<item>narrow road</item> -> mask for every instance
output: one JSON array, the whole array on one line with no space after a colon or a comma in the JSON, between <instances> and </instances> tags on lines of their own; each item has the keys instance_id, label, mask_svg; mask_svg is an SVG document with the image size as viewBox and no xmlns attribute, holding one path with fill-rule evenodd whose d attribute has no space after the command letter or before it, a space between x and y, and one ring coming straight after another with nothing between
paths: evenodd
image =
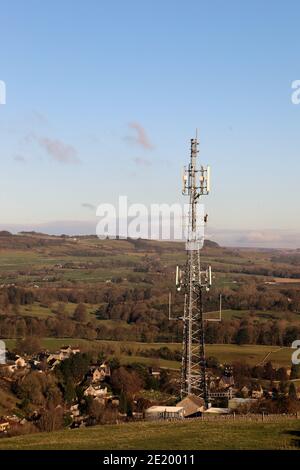
<instances>
[{"instance_id":1,"label":"narrow road","mask_svg":"<svg viewBox=\"0 0 300 470\"><path fill-rule=\"evenodd\" d=\"M287 347L281 347L275 350L272 350L268 352L261 362L257 363L256 366L258 366L263 365L270 355L284 349L287 349Z\"/></svg>"}]
</instances>

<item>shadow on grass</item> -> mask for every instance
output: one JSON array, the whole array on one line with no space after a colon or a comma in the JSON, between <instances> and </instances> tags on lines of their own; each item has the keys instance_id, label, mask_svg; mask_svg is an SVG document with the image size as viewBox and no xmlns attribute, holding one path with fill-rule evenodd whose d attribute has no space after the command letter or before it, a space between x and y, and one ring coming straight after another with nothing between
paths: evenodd
<instances>
[{"instance_id":1,"label":"shadow on grass","mask_svg":"<svg viewBox=\"0 0 300 470\"><path fill-rule=\"evenodd\" d=\"M296 447L299 447L300 449L300 430L298 431L292 430L284 433L287 434L296 438L292 439L291 444Z\"/></svg>"}]
</instances>

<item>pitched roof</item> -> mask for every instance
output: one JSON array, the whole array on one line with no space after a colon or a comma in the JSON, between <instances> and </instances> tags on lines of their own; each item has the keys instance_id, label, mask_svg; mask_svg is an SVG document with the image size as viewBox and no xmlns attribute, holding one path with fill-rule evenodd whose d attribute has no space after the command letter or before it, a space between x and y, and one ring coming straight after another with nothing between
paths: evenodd
<instances>
[{"instance_id":1,"label":"pitched roof","mask_svg":"<svg viewBox=\"0 0 300 470\"><path fill-rule=\"evenodd\" d=\"M10 425L9 424L9 423L7 419L1 418L0 419L0 424Z\"/></svg>"},{"instance_id":2,"label":"pitched roof","mask_svg":"<svg viewBox=\"0 0 300 470\"><path fill-rule=\"evenodd\" d=\"M179 407L183 407L184 409L184 415L187 417L202 411L205 404L204 400L200 397L198 397L194 395L189 395L179 402L176 406Z\"/></svg>"},{"instance_id":3,"label":"pitched roof","mask_svg":"<svg viewBox=\"0 0 300 470\"><path fill-rule=\"evenodd\" d=\"M222 381L225 385L230 386L234 384L234 380L233 376L225 376L225 375L221 377L220 381Z\"/></svg>"}]
</instances>

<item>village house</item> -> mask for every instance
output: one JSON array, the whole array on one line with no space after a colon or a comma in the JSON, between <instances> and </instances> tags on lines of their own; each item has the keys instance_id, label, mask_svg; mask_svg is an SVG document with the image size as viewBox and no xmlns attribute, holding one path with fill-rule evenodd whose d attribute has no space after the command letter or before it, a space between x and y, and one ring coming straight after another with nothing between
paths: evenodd
<instances>
[{"instance_id":1,"label":"village house","mask_svg":"<svg viewBox=\"0 0 300 470\"><path fill-rule=\"evenodd\" d=\"M99 366L95 365L91 367L88 374L88 378L90 378L92 383L96 383L104 381L106 378L110 377L111 374L109 365L106 363L104 363Z\"/></svg>"},{"instance_id":2,"label":"village house","mask_svg":"<svg viewBox=\"0 0 300 470\"><path fill-rule=\"evenodd\" d=\"M101 364L99 368L101 372L104 377L110 377L111 373L109 364L108 364L104 362L104 363Z\"/></svg>"},{"instance_id":3,"label":"village house","mask_svg":"<svg viewBox=\"0 0 300 470\"><path fill-rule=\"evenodd\" d=\"M70 408L71 417L74 418L76 418L80 416L79 404L73 404L75 405L71 405Z\"/></svg>"},{"instance_id":4,"label":"village house","mask_svg":"<svg viewBox=\"0 0 300 470\"><path fill-rule=\"evenodd\" d=\"M103 399L107 398L108 394L107 387L101 388L100 386L96 386L91 384L84 392L84 396L89 396L95 399Z\"/></svg>"},{"instance_id":5,"label":"village house","mask_svg":"<svg viewBox=\"0 0 300 470\"><path fill-rule=\"evenodd\" d=\"M0 420L0 432L7 434L7 431L15 431L20 430L27 421L25 418L21 418L13 414L14 415L3 416Z\"/></svg>"},{"instance_id":6,"label":"village house","mask_svg":"<svg viewBox=\"0 0 300 470\"><path fill-rule=\"evenodd\" d=\"M23 357L20 356L19 355L15 361L16 368L23 368L27 366L27 362L26 361Z\"/></svg>"},{"instance_id":7,"label":"village house","mask_svg":"<svg viewBox=\"0 0 300 470\"><path fill-rule=\"evenodd\" d=\"M151 375L155 378L158 379L160 378L161 372L160 374L160 369L156 367L151 367L150 370Z\"/></svg>"},{"instance_id":8,"label":"village house","mask_svg":"<svg viewBox=\"0 0 300 470\"><path fill-rule=\"evenodd\" d=\"M57 364L62 361L69 358L70 357L75 354L80 353L80 349L78 347L64 346L60 348L60 350L54 353L49 355L47 358L47 363L51 363L52 369Z\"/></svg>"},{"instance_id":9,"label":"village house","mask_svg":"<svg viewBox=\"0 0 300 470\"><path fill-rule=\"evenodd\" d=\"M251 398L255 399L259 399L263 397L264 393L262 386L259 384L252 386L251 394Z\"/></svg>"},{"instance_id":10,"label":"village house","mask_svg":"<svg viewBox=\"0 0 300 470\"><path fill-rule=\"evenodd\" d=\"M0 433L7 433L7 432L10 428L10 424L8 420L3 418L0 418Z\"/></svg>"},{"instance_id":11,"label":"village house","mask_svg":"<svg viewBox=\"0 0 300 470\"><path fill-rule=\"evenodd\" d=\"M218 383L218 388L221 390L225 390L234 386L234 380L233 376L227 376L225 375L221 377Z\"/></svg>"},{"instance_id":12,"label":"village house","mask_svg":"<svg viewBox=\"0 0 300 470\"><path fill-rule=\"evenodd\" d=\"M25 358L17 354L7 351L6 356L6 363L11 365L14 364L15 366L15 368L23 368L27 366L27 363Z\"/></svg>"},{"instance_id":13,"label":"village house","mask_svg":"<svg viewBox=\"0 0 300 470\"><path fill-rule=\"evenodd\" d=\"M68 345L69 346L64 346L60 348L60 353L64 355L66 357L64 358L69 358L71 355L80 353L80 348Z\"/></svg>"},{"instance_id":14,"label":"village house","mask_svg":"<svg viewBox=\"0 0 300 470\"><path fill-rule=\"evenodd\" d=\"M205 407L205 403L203 399L194 395L189 395L182 400L178 403L177 403L176 407L183 408L183 413L185 418L198 416L204 411Z\"/></svg>"},{"instance_id":15,"label":"village house","mask_svg":"<svg viewBox=\"0 0 300 470\"><path fill-rule=\"evenodd\" d=\"M57 357L51 357L49 356L48 360L47 358L47 363L48 367L52 370L59 364L60 364L61 360L56 358Z\"/></svg>"},{"instance_id":16,"label":"village house","mask_svg":"<svg viewBox=\"0 0 300 470\"><path fill-rule=\"evenodd\" d=\"M0 367L2 375L3 376L9 377L16 373L17 372L21 372L26 370L26 368L29 368L29 365L23 357L16 355L11 355L10 357L14 359L8 359L5 364L1 364Z\"/></svg>"}]
</instances>

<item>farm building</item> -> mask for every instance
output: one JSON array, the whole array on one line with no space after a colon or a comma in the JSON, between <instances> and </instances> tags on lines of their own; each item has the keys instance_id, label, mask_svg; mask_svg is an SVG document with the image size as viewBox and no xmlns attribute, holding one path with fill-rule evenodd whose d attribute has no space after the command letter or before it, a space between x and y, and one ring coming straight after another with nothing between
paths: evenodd
<instances>
[{"instance_id":1,"label":"farm building","mask_svg":"<svg viewBox=\"0 0 300 470\"><path fill-rule=\"evenodd\" d=\"M150 408L146 409L145 414L145 418L146 420L150 420L177 419L183 419L184 417L184 409L183 407L173 406L151 406Z\"/></svg>"},{"instance_id":2,"label":"farm building","mask_svg":"<svg viewBox=\"0 0 300 470\"><path fill-rule=\"evenodd\" d=\"M184 410L184 416L185 418L199 416L204 410L205 404L203 399L194 395L189 395L179 402L176 406L177 407L182 407Z\"/></svg>"}]
</instances>

